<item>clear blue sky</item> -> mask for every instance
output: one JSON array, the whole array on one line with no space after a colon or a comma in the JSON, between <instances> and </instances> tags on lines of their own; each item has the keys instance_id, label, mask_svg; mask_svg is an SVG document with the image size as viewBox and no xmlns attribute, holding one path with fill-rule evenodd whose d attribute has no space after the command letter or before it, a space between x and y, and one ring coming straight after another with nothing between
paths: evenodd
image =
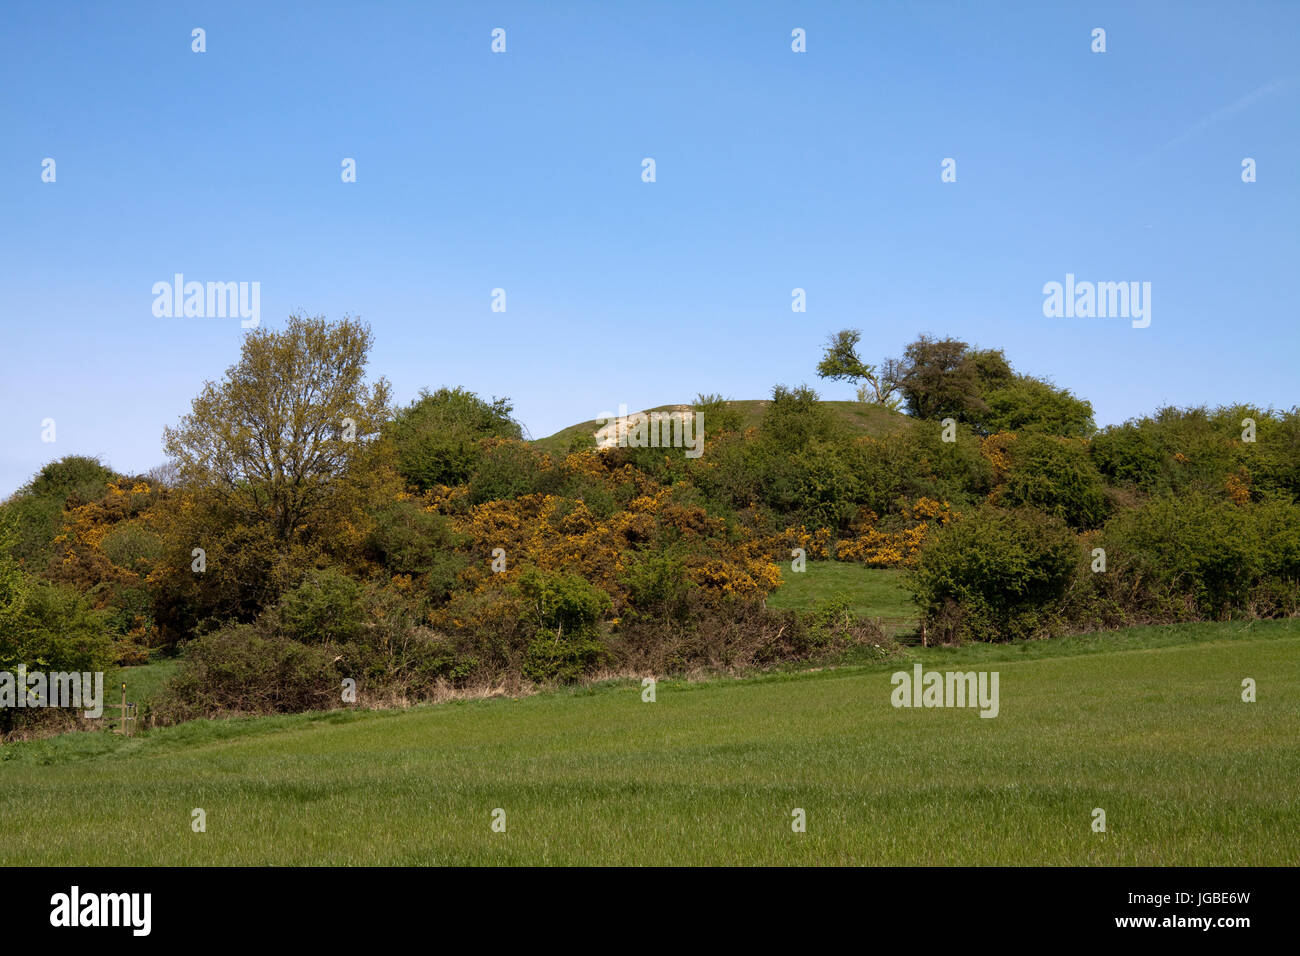
<instances>
[{"instance_id":1,"label":"clear blue sky","mask_svg":"<svg viewBox=\"0 0 1300 956\"><path fill-rule=\"evenodd\" d=\"M1296 405L1300 234L1300 4L1292 3L552 3L6 3L0 11L0 413L0 495L12 491L52 457L96 453L124 472L161 463L161 430L184 413L200 386L235 362L243 332L236 318L154 318L152 286L180 271L191 281L260 281L262 322L277 327L291 311L366 319L377 336L372 365L406 402L423 386L463 385L486 395L508 395L535 437L609 409L688 401L699 391L763 398L774 383L813 382L822 341L839 327L864 329L864 358L894 355L921 331L1003 348L1018 369L1046 376L1092 400L1103 425L1173 403ZM1125 319L1044 319L1042 286L1070 273L1087 280L1152 282L1152 325L1134 330ZM851 385L818 383L825 398L852 398ZM807 289L807 313L790 311L791 288ZM507 29L507 53L490 52L492 28ZM356 158L358 182L340 182L342 158ZM1258 183L1241 182L1242 158L1258 161ZM940 183L943 158L956 158L958 182ZM1092 28L1107 30L1107 53L1090 52ZM642 157L657 160L657 183L641 182ZM807 30L807 53L790 51L792 28ZM207 53L191 53L192 28L206 29ZM489 311L494 287L506 289L508 312ZM57 442L41 443L43 418L57 420ZM41 182L43 158L56 159L57 182Z\"/></svg>"}]
</instances>

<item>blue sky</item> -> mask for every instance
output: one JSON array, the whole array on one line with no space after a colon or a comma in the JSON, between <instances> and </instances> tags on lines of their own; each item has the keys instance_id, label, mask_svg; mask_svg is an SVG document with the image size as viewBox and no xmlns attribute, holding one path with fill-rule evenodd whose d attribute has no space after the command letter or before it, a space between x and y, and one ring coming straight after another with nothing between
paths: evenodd
<instances>
[{"instance_id":1,"label":"blue sky","mask_svg":"<svg viewBox=\"0 0 1300 956\"><path fill-rule=\"evenodd\" d=\"M191 281L260 281L262 322L277 328L290 312L364 318L376 333L371 370L391 380L398 401L444 383L513 398L518 416L536 437L613 408L689 401L700 390L757 399L777 383L813 382L822 342L836 328L862 328L864 358L892 356L922 331L1004 349L1017 369L1049 377L1092 401L1102 425L1177 403L1297 405L1295 284L1300 274L1300 3L540 3L66 4L7 3L0 13L0 406L7 429L0 451L0 494L8 494L55 456L95 453L128 473L162 463L161 434L239 355L239 319L154 317L152 286L181 272ZM1069 274L1091 281L1150 281L1152 325L1136 330L1124 319L1044 318L1042 285ZM825 398L852 398L852 385L817 383ZM943 158L957 160L957 183L939 181ZM356 158L357 183L340 182L343 158ZM1257 160L1258 182L1241 182L1242 158ZM506 29L507 53L490 52L494 27ZM807 312L791 312L792 288L807 290ZM1106 29L1107 53L1090 51L1093 28ZM191 52L192 28L206 30L207 53ZM807 31L807 53L790 51L793 28ZM490 311L492 289L506 289L507 312ZM641 182L642 158L655 158L657 182ZM56 182L41 182L43 158L56 159ZM56 419L56 442L40 441L44 418Z\"/></svg>"}]
</instances>

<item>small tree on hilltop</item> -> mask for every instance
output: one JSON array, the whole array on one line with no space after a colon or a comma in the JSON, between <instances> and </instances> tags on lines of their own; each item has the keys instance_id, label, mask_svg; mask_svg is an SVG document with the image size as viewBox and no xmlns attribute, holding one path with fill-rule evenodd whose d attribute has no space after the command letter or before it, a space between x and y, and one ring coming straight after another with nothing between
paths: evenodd
<instances>
[{"instance_id":1,"label":"small tree on hilltop","mask_svg":"<svg viewBox=\"0 0 1300 956\"><path fill-rule=\"evenodd\" d=\"M861 330L844 329L829 337L822 361L816 366L819 377L858 383L858 400L879 404L896 411L901 405L901 399L898 395L898 365L893 359L887 360L879 367L866 363L857 354L856 347L861 339Z\"/></svg>"}]
</instances>

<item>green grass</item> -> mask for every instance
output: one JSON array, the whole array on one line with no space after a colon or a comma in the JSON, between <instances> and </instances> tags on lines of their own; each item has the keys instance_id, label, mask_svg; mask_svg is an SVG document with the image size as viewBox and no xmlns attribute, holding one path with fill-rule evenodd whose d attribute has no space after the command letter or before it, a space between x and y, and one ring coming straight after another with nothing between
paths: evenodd
<instances>
[{"instance_id":1,"label":"green grass","mask_svg":"<svg viewBox=\"0 0 1300 956\"><path fill-rule=\"evenodd\" d=\"M909 593L901 587L902 572L895 569L873 568L851 562L827 561L808 561L804 572L793 572L787 564L782 565L783 585L768 598L768 607L806 612L824 608L837 599L845 600L850 611L860 617L881 618L890 634L908 633L917 627L918 613Z\"/></svg>"},{"instance_id":2,"label":"green grass","mask_svg":"<svg viewBox=\"0 0 1300 956\"><path fill-rule=\"evenodd\" d=\"M155 700L162 690L164 684L178 669L180 662L176 657L156 660L144 665L123 668L106 678L107 694L110 704L120 701L120 688L122 683L126 683L127 699L141 705L147 704Z\"/></svg>"},{"instance_id":3,"label":"green grass","mask_svg":"<svg viewBox=\"0 0 1300 956\"><path fill-rule=\"evenodd\" d=\"M656 703L641 703L639 685L627 682L524 698L462 702L391 713L342 712L226 722L197 722L128 739L106 734L77 734L0 749L0 862L8 864L400 864L587 863L1296 865L1300 860L1300 621L1149 628L1031 644L909 651L928 667L999 670L1001 716L983 720L971 709L893 709L889 675L909 662L697 683L661 682ZM1239 699L1244 676L1260 682L1257 704ZM1108 833L1091 832L1094 807L1107 810ZM791 809L807 811L807 833L791 832ZM207 810L207 833L189 829L194 807ZM491 832L491 812L506 809L507 833Z\"/></svg>"},{"instance_id":4,"label":"green grass","mask_svg":"<svg viewBox=\"0 0 1300 956\"><path fill-rule=\"evenodd\" d=\"M877 405L852 401L827 401L822 403L834 416L850 426L851 430L875 437L881 437L909 420L902 414ZM602 423L594 419L573 425L551 435L536 439L533 444L541 450L556 453L566 452L571 440L577 438L594 445L594 434ZM759 426L769 400L735 400L726 402L729 408L739 411L742 429ZM670 411L683 406L662 405L642 411ZM709 432L709 422L705 420L706 437Z\"/></svg>"},{"instance_id":5,"label":"green grass","mask_svg":"<svg viewBox=\"0 0 1300 956\"><path fill-rule=\"evenodd\" d=\"M121 720L122 684L126 684L126 701L136 704L139 712L159 697L165 683L178 669L180 662L174 658L151 661L147 664L120 668L107 674L105 678L103 724L110 729L117 729Z\"/></svg>"}]
</instances>

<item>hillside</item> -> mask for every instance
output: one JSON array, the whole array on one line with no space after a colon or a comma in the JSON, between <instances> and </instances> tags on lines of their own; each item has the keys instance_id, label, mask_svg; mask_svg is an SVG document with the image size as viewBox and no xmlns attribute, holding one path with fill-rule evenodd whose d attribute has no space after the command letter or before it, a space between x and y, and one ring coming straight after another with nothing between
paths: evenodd
<instances>
[{"instance_id":1,"label":"hillside","mask_svg":"<svg viewBox=\"0 0 1300 956\"><path fill-rule=\"evenodd\" d=\"M875 437L883 436L908 420L907 416L877 405L852 401L827 401L821 403L832 411L835 417L849 425L852 430ZM595 419L569 426L551 435L533 440L532 444L541 450L553 453L562 453L568 450L574 440L581 440L583 444L594 445L594 434L601 423ZM756 427L760 424L764 410L771 404L769 400L737 400L727 402L727 407L741 413L742 428ZM646 412L663 412L687 407L680 405L663 405L653 408L640 410ZM706 419L705 426L707 436L710 425Z\"/></svg>"}]
</instances>

